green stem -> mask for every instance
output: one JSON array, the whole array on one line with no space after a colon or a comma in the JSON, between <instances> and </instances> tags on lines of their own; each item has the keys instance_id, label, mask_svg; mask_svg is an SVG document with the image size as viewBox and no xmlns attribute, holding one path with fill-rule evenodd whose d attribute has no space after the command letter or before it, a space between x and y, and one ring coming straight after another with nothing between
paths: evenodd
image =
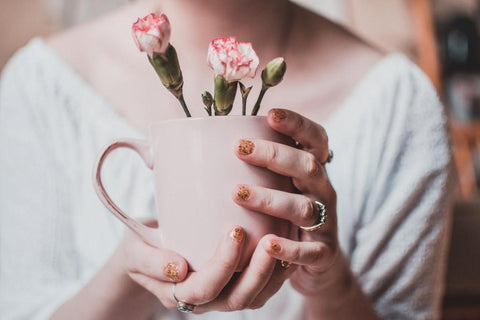
<instances>
[{"instance_id":1,"label":"green stem","mask_svg":"<svg viewBox=\"0 0 480 320\"><path fill-rule=\"evenodd\" d=\"M256 116L259 110L260 106L261 103L265 94L269 87L262 85L262 89L261 90L258 98L256 102L252 111L251 115Z\"/></svg>"},{"instance_id":2,"label":"green stem","mask_svg":"<svg viewBox=\"0 0 480 320\"><path fill-rule=\"evenodd\" d=\"M242 115L245 116L246 114L246 108L247 98L242 96Z\"/></svg>"},{"instance_id":3,"label":"green stem","mask_svg":"<svg viewBox=\"0 0 480 320\"><path fill-rule=\"evenodd\" d=\"M187 117L191 117L191 115L189 111L183 96L183 94L181 94L178 98L179 101Z\"/></svg>"}]
</instances>

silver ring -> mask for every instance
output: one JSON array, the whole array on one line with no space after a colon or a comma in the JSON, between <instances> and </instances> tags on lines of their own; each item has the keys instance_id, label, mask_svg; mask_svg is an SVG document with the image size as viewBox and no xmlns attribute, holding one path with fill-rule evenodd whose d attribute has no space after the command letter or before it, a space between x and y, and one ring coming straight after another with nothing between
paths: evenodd
<instances>
[{"instance_id":1,"label":"silver ring","mask_svg":"<svg viewBox=\"0 0 480 320\"><path fill-rule=\"evenodd\" d=\"M195 305L186 303L187 302L179 301L177 298L175 294L175 290L176 284L175 282L172 289L173 297L177 303L177 310L181 312L188 313L190 313L194 311Z\"/></svg>"},{"instance_id":2,"label":"silver ring","mask_svg":"<svg viewBox=\"0 0 480 320\"><path fill-rule=\"evenodd\" d=\"M311 232L319 230L326 222L326 219L327 215L325 205L319 201L315 200L314 203L314 207L316 211L317 213L318 211L318 217L317 221L313 226L307 227L300 226L301 229L305 231Z\"/></svg>"}]
</instances>

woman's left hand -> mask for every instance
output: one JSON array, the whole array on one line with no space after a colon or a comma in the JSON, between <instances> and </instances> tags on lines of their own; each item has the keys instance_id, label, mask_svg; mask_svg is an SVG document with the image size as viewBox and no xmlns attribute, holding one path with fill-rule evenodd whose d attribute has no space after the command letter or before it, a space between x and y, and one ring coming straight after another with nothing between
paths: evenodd
<instances>
[{"instance_id":1,"label":"woman's left hand","mask_svg":"<svg viewBox=\"0 0 480 320\"><path fill-rule=\"evenodd\" d=\"M214 300L195 309L196 313L212 310L239 310L249 308L253 309L263 306L268 299L279 290L285 280L289 278L293 287L305 296L320 296L326 286L336 286L335 282L339 271L345 269L332 266L344 263L340 257L337 237L336 194L329 180L324 166L330 156L327 133L322 126L294 112L283 109L271 109L268 115L268 123L275 130L290 137L298 143L297 148L264 140L241 140L236 151L238 157L247 163L268 169L279 174L290 177L299 193L292 193L255 186L239 185L232 195L237 204L252 210L290 221L298 230L298 241L292 240L269 234L260 240L249 265L239 277ZM319 213L314 204L316 199L326 206L327 222L316 231L305 231L300 226L308 227L317 224L319 220ZM330 274L332 269L337 269L334 276Z\"/></svg>"}]
</instances>

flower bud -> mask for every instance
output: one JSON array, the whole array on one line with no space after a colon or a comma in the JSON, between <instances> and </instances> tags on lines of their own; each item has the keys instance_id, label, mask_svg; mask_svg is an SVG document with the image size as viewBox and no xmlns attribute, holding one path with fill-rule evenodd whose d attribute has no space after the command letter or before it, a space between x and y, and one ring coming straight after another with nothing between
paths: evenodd
<instances>
[{"instance_id":1,"label":"flower bud","mask_svg":"<svg viewBox=\"0 0 480 320\"><path fill-rule=\"evenodd\" d=\"M283 79L283 77L286 71L286 65L285 61L283 57L279 57L270 61L264 69L261 75L264 86L271 87L278 85Z\"/></svg>"},{"instance_id":2,"label":"flower bud","mask_svg":"<svg viewBox=\"0 0 480 320\"><path fill-rule=\"evenodd\" d=\"M170 23L165 13L158 16L154 13L152 13L136 21L132 26L132 34L135 42L138 48L141 52L146 52L150 63L154 68L162 83L179 101L187 117L191 117L190 113L183 97L183 78L176 52L173 46L169 44L171 31Z\"/></svg>"},{"instance_id":3,"label":"flower bud","mask_svg":"<svg viewBox=\"0 0 480 320\"><path fill-rule=\"evenodd\" d=\"M214 101L212 96L209 91L205 91L202 95L202 100L206 111L211 117L212 113L211 109Z\"/></svg>"},{"instance_id":4,"label":"flower bud","mask_svg":"<svg viewBox=\"0 0 480 320\"><path fill-rule=\"evenodd\" d=\"M213 98L211 94L207 91L205 91L202 95L202 100L204 105L208 108L210 108L212 106L213 102Z\"/></svg>"},{"instance_id":5,"label":"flower bud","mask_svg":"<svg viewBox=\"0 0 480 320\"><path fill-rule=\"evenodd\" d=\"M215 80L214 103L215 115L227 115L231 112L236 94L238 81L229 82L221 76L216 76Z\"/></svg>"},{"instance_id":6,"label":"flower bud","mask_svg":"<svg viewBox=\"0 0 480 320\"><path fill-rule=\"evenodd\" d=\"M168 46L170 40L171 28L170 23L166 15L161 13L160 17L153 13L152 13L136 21L132 26L132 32L133 38L138 48L142 52L147 52L149 57L153 57L154 53L164 53Z\"/></svg>"},{"instance_id":7,"label":"flower bud","mask_svg":"<svg viewBox=\"0 0 480 320\"><path fill-rule=\"evenodd\" d=\"M148 56L150 62L154 68L156 72L160 78L164 86L173 94L178 98L183 95L183 78L175 48L171 45L169 45L166 50L164 54L154 54L153 57Z\"/></svg>"}]
</instances>

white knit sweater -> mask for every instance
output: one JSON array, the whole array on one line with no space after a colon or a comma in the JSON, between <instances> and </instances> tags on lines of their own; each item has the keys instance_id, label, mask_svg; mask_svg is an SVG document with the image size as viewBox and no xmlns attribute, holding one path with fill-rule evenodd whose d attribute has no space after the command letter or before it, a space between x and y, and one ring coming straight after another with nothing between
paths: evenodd
<instances>
[{"instance_id":1,"label":"white knit sweater","mask_svg":"<svg viewBox=\"0 0 480 320\"><path fill-rule=\"evenodd\" d=\"M94 193L91 178L93 163L101 147L112 138L142 136L133 128L40 39L35 39L17 53L4 70L0 88L0 319L45 319L89 280L108 258L121 238L123 227L103 206ZM369 71L358 84L349 97L325 125L335 157L327 171L338 194L338 218L340 243L351 263L351 267L379 314L387 319L432 319L438 316L444 274L449 221L450 170L451 158L445 126L445 116L434 89L421 71L403 56L395 54L386 57ZM143 216L154 213L152 175L132 152L117 151L105 167L104 180L110 193L119 205L134 216ZM197 319L301 319L303 299L287 283L262 309L228 313L212 313L191 317ZM173 311L165 311L160 305L155 311L154 319L186 319L190 316Z\"/></svg>"}]
</instances>

